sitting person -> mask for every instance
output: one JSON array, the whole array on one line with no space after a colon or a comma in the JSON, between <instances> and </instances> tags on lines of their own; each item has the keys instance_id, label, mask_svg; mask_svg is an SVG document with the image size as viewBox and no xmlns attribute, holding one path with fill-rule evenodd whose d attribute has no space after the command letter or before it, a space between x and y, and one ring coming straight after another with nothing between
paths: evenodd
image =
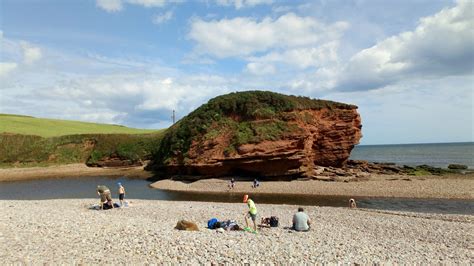
<instances>
[{"instance_id":1,"label":"sitting person","mask_svg":"<svg viewBox=\"0 0 474 266\"><path fill-rule=\"evenodd\" d=\"M218 228L222 228L227 231L236 230L240 230L240 228L236 222L237 221L231 220L226 220L228 221L217 222L219 223Z\"/></svg>"},{"instance_id":2,"label":"sitting person","mask_svg":"<svg viewBox=\"0 0 474 266\"><path fill-rule=\"evenodd\" d=\"M293 224L292 229L296 230L297 231L309 231L310 227L311 221L307 214L303 212L305 211L304 210L301 206L300 208L299 206L298 211L293 217Z\"/></svg>"},{"instance_id":3,"label":"sitting person","mask_svg":"<svg viewBox=\"0 0 474 266\"><path fill-rule=\"evenodd\" d=\"M115 204L113 204L111 200L107 200L107 201L103 203L102 209L105 210L112 209L112 208L116 207Z\"/></svg>"},{"instance_id":4,"label":"sitting person","mask_svg":"<svg viewBox=\"0 0 474 266\"><path fill-rule=\"evenodd\" d=\"M270 217L262 217L261 220L260 227L270 227Z\"/></svg>"}]
</instances>

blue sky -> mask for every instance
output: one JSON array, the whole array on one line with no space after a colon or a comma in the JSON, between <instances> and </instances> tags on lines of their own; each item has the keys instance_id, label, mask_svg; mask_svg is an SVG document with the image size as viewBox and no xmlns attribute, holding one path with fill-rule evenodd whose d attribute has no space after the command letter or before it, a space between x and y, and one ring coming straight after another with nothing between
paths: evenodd
<instances>
[{"instance_id":1,"label":"blue sky","mask_svg":"<svg viewBox=\"0 0 474 266\"><path fill-rule=\"evenodd\" d=\"M345 102L357 105L363 121L363 144L417 143L474 141L473 125L474 55L474 1L405 0L397 1L365 0L343 1L211 0L203 1L137 0L87 0L83 1L35 0L1 0L0 5L0 113L13 113L43 117L119 124L142 128L162 128L170 126L173 108L180 118L215 96L235 91L259 89Z\"/></svg>"}]
</instances>

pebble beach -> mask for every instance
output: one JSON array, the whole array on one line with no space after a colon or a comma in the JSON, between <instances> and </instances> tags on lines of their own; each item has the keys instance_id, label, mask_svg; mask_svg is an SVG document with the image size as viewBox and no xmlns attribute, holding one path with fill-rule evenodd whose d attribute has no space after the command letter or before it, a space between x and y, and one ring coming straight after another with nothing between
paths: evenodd
<instances>
[{"instance_id":1,"label":"pebble beach","mask_svg":"<svg viewBox=\"0 0 474 266\"><path fill-rule=\"evenodd\" d=\"M252 265L266 264L363 263L401 263L406 264L421 263L426 264L441 263L474 264L474 216L464 215L441 215L375 211L359 209L307 206L305 210L313 221L312 229L306 233L292 231L284 228L290 225L291 218L298 206L257 204L259 217L274 215L280 217L280 226L276 228L263 228L256 234L240 231L235 231L220 233L206 228L207 220L213 217L220 219L235 219L243 226L243 215L247 209L246 204L232 203L187 202L129 199L130 207L101 211L88 209L99 199L62 199L33 201L6 200L0 201L0 260L4 264L145 264L239 264L248 263ZM180 231L173 228L181 218L197 223L200 231Z\"/></svg>"}]
</instances>

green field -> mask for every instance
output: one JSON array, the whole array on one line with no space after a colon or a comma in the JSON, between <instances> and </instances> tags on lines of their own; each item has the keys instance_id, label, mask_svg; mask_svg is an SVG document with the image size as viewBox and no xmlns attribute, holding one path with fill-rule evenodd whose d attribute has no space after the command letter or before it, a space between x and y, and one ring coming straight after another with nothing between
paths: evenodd
<instances>
[{"instance_id":1,"label":"green field","mask_svg":"<svg viewBox=\"0 0 474 266\"><path fill-rule=\"evenodd\" d=\"M4 114L0 114L0 133L7 133L27 135L35 135L43 137L54 137L67 135L84 134L136 134L157 133L163 130L136 129L118 125L92 123L66 120L62 120L38 118L26 116Z\"/></svg>"},{"instance_id":2,"label":"green field","mask_svg":"<svg viewBox=\"0 0 474 266\"><path fill-rule=\"evenodd\" d=\"M0 168L17 167L43 166L74 163L81 163L94 164L101 160L109 158L117 158L134 162L148 160L159 146L164 130L149 130L128 128L123 126L91 123L64 120L44 119L25 116L0 114Z\"/></svg>"}]
</instances>

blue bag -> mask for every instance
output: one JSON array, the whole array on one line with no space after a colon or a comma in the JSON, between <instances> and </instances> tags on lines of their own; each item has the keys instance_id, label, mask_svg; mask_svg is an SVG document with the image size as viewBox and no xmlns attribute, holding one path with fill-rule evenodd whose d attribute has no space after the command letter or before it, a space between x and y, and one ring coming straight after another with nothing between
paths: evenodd
<instances>
[{"instance_id":1,"label":"blue bag","mask_svg":"<svg viewBox=\"0 0 474 266\"><path fill-rule=\"evenodd\" d=\"M208 223L208 228L211 229L215 229L216 227L216 223L217 225L218 219L216 218L212 218L208 221L207 225Z\"/></svg>"}]
</instances>

